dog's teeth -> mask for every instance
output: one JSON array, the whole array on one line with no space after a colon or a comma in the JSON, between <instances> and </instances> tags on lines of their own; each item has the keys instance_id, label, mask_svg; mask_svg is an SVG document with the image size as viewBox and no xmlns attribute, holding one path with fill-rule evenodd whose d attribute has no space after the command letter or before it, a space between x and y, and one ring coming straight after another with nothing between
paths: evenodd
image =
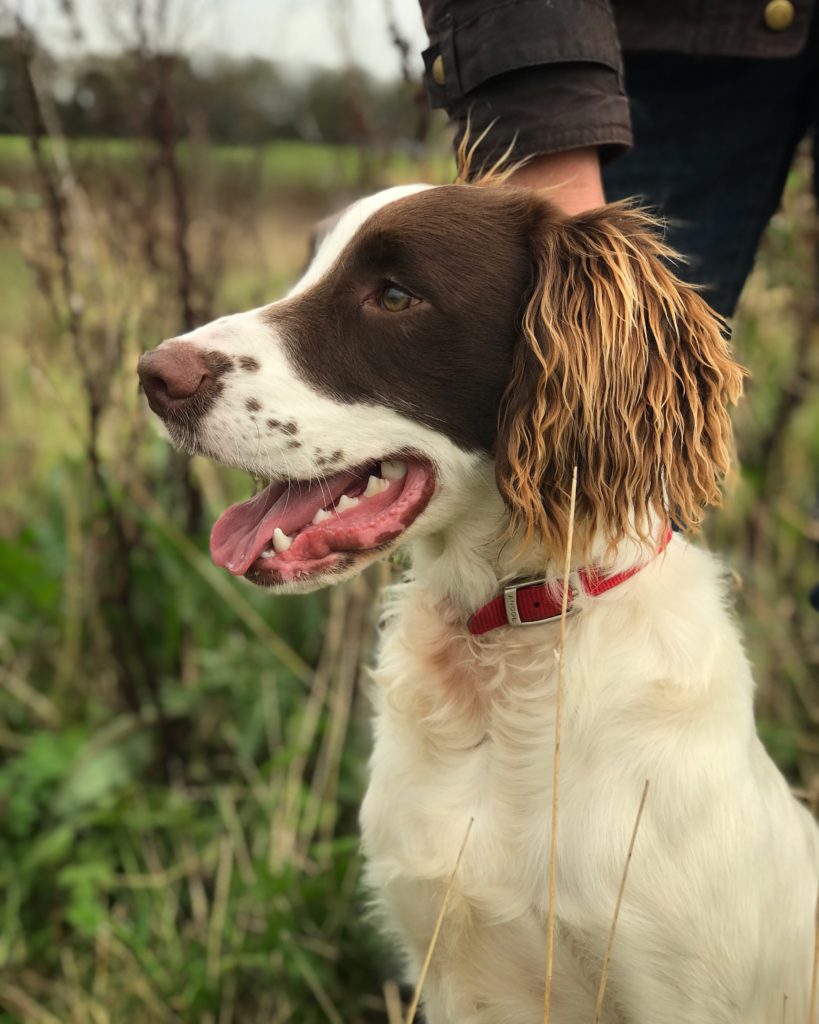
<instances>
[{"instance_id":1,"label":"dog's teeth","mask_svg":"<svg viewBox=\"0 0 819 1024\"><path fill-rule=\"evenodd\" d=\"M262 552L262 557L266 558L270 558L274 557L276 553L274 549L270 548Z\"/></svg>"},{"instance_id":2,"label":"dog's teeth","mask_svg":"<svg viewBox=\"0 0 819 1024\"><path fill-rule=\"evenodd\" d=\"M371 497L384 491L389 485L388 481L376 476L370 476L366 488L363 493L363 497Z\"/></svg>"},{"instance_id":3,"label":"dog's teeth","mask_svg":"<svg viewBox=\"0 0 819 1024\"><path fill-rule=\"evenodd\" d=\"M312 520L311 519L312 524L318 524L327 519L331 517L331 513L323 509L319 509L315 514Z\"/></svg>"},{"instance_id":4,"label":"dog's teeth","mask_svg":"<svg viewBox=\"0 0 819 1024\"><path fill-rule=\"evenodd\" d=\"M407 471L407 466L405 462L399 461L385 461L381 463L381 475L385 480L390 481L398 480L404 477Z\"/></svg>"},{"instance_id":5,"label":"dog's teeth","mask_svg":"<svg viewBox=\"0 0 819 1024\"><path fill-rule=\"evenodd\" d=\"M274 548L276 553L281 553L288 550L292 543L292 538L285 534L280 528L276 527L274 530L272 539Z\"/></svg>"},{"instance_id":6,"label":"dog's teeth","mask_svg":"<svg viewBox=\"0 0 819 1024\"><path fill-rule=\"evenodd\" d=\"M354 507L359 503L359 498L352 498L345 494L339 500L336 505L336 509L338 512L342 512L349 508Z\"/></svg>"}]
</instances>

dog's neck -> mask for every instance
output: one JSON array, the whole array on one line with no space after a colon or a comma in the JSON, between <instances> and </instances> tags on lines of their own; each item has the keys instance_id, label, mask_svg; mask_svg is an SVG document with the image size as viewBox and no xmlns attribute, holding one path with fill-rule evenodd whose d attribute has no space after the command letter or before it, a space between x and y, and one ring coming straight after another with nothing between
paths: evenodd
<instances>
[{"instance_id":1,"label":"dog's neck","mask_svg":"<svg viewBox=\"0 0 819 1024\"><path fill-rule=\"evenodd\" d=\"M468 500L463 503L456 521L450 526L414 541L410 548L413 578L426 592L431 603L447 602L453 605L465 619L512 580L560 577L564 573L566 552L549 550L536 542L524 545L507 531L508 515L489 468L482 471ZM648 560L657 549L634 540L624 540L612 551L605 537L599 533L592 535L585 545L577 523L573 551L585 548L589 553L583 558L572 556L571 569L593 562L614 573ZM658 522L654 531L659 538L663 528Z\"/></svg>"}]
</instances>

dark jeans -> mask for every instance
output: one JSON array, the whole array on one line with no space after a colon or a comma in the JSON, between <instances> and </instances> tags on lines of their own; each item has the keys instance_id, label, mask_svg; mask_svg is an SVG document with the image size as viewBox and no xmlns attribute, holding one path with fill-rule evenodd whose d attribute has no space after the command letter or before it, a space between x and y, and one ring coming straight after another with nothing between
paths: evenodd
<instances>
[{"instance_id":1,"label":"dark jeans","mask_svg":"<svg viewBox=\"0 0 819 1024\"><path fill-rule=\"evenodd\" d=\"M819 111L819 25L816 20L804 54L792 59L693 58L664 54L626 54L625 61L626 88L630 97L635 149L604 169L606 197L611 200L637 195L667 221L669 243L690 261L678 271L686 279L706 286L705 295L716 311L731 316L752 265L761 234L778 205L795 149L802 138L812 129L816 146Z\"/></svg>"}]
</instances>

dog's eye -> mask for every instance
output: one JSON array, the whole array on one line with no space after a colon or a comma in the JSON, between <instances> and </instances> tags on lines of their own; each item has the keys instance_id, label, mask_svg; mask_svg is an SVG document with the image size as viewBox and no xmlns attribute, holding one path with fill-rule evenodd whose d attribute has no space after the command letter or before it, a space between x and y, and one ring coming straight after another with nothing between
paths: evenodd
<instances>
[{"instance_id":1,"label":"dog's eye","mask_svg":"<svg viewBox=\"0 0 819 1024\"><path fill-rule=\"evenodd\" d=\"M395 285L388 285L382 292L380 298L380 304L383 309L389 312L394 313L400 312L419 302L419 299Z\"/></svg>"}]
</instances>

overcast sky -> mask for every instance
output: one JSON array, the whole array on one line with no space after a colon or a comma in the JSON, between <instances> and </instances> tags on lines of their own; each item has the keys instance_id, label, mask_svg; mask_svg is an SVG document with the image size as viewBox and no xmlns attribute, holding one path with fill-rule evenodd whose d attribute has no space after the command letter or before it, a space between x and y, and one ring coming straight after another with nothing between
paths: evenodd
<instances>
[{"instance_id":1,"label":"overcast sky","mask_svg":"<svg viewBox=\"0 0 819 1024\"><path fill-rule=\"evenodd\" d=\"M171 14L168 33L174 45L194 55L220 53L261 56L296 67L311 66L337 67L346 63L345 51L355 63L381 78L397 77L400 72L399 58L388 34L386 10L391 9L404 37L411 45L416 71L421 65L419 53L427 44L417 0L167 0ZM45 44L62 54L81 49L114 50L128 34L127 13L133 10L133 0L73 0L80 24L82 43L78 44L63 13L63 0L5 0L13 10L21 11L28 22L37 27Z\"/></svg>"}]
</instances>

